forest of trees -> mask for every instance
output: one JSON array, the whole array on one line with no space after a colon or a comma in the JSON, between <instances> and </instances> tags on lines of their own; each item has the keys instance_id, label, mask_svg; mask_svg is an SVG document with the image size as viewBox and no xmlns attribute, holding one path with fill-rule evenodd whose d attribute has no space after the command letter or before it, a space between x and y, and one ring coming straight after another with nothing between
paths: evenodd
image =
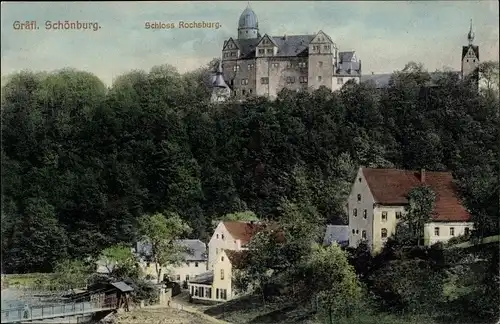
<instances>
[{"instance_id":1,"label":"forest of trees","mask_svg":"<svg viewBox=\"0 0 500 324\"><path fill-rule=\"evenodd\" d=\"M395 72L389 89L377 90L370 84L347 83L340 91L332 93L324 88L311 93L282 91L276 101L258 98L215 105L208 102L210 91L206 84L208 67L181 76L172 66L153 67L150 72L133 71L118 78L110 89L91 73L67 69L51 73L22 72L12 76L2 88L2 250L4 271L8 273L50 272L58 261L98 255L105 248L118 244L132 244L138 237L138 221L143 215L157 212L176 213L193 229L190 236L207 240L213 221L228 213L251 210L261 219L279 220L283 204L307 198L307 204L316 209L326 223L341 224L347 221L342 208L358 166L437 170L453 171L465 203L473 215L478 235L499 234L499 133L498 92L493 89L478 91L451 73L444 73L434 88L427 87L430 76L420 64L410 63L400 72ZM498 73L489 78L498 83Z\"/></svg>"}]
</instances>

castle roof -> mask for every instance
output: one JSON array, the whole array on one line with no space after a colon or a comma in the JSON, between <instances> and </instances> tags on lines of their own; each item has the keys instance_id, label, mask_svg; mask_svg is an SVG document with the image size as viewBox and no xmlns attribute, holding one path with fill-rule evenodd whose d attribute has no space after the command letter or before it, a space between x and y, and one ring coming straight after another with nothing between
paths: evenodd
<instances>
[{"instance_id":1,"label":"castle roof","mask_svg":"<svg viewBox=\"0 0 500 324\"><path fill-rule=\"evenodd\" d=\"M258 21L257 16L253 10L248 6L247 7L240 16L238 24L238 29L258 29Z\"/></svg>"},{"instance_id":2,"label":"castle roof","mask_svg":"<svg viewBox=\"0 0 500 324\"><path fill-rule=\"evenodd\" d=\"M275 57L287 57L300 56L307 55L308 49L309 44L316 35L292 35L290 36L269 36L271 40L275 43L278 48L278 51ZM255 38L253 39L234 39L234 41L240 50L241 56L242 59L250 58L254 58L257 44L260 42L261 38Z\"/></svg>"}]
</instances>

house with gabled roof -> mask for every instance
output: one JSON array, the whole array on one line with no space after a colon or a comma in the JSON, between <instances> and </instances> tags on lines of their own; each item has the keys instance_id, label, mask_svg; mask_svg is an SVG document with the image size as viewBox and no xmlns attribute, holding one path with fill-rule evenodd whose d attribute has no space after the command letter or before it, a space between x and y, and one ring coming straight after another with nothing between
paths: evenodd
<instances>
[{"instance_id":1,"label":"house with gabled roof","mask_svg":"<svg viewBox=\"0 0 500 324\"><path fill-rule=\"evenodd\" d=\"M251 239L258 231L262 230L264 226L258 222L236 221L221 221L216 227L208 245L208 269L212 270L216 262L218 254L223 250L228 250L239 251L247 249L247 245Z\"/></svg>"},{"instance_id":2,"label":"house with gabled roof","mask_svg":"<svg viewBox=\"0 0 500 324\"><path fill-rule=\"evenodd\" d=\"M218 253L214 262L214 269L198 276L189 281L188 288L191 298L196 302L224 302L232 299L238 296L238 292L234 284L234 279L238 272L243 269L247 263L248 251L243 250L239 251L221 249Z\"/></svg>"},{"instance_id":3,"label":"house with gabled roof","mask_svg":"<svg viewBox=\"0 0 500 324\"><path fill-rule=\"evenodd\" d=\"M424 226L424 238L425 244L429 245L439 242L444 242L455 236L466 235L472 230L473 226L470 214L461 202L450 172L434 172L423 170L417 171L393 169L381 169L360 167L352 186L351 192L347 200L346 208L349 216L349 246L356 247L361 240L365 240L374 251L380 250L387 238L395 232L396 225L400 220L405 212L408 205L408 194L413 188L423 185L429 186L436 193L436 198L432 220Z\"/></svg>"}]
</instances>

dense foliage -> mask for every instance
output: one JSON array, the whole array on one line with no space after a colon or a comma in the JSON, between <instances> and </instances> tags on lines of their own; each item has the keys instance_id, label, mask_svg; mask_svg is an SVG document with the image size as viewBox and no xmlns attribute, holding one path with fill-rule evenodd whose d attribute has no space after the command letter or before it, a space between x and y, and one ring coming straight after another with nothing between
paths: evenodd
<instances>
[{"instance_id":1,"label":"dense foliage","mask_svg":"<svg viewBox=\"0 0 500 324\"><path fill-rule=\"evenodd\" d=\"M278 219L284 215L280 208L285 200L299 202L330 223L345 223L343 206L353 176L359 166L393 166L403 168L453 171L481 234L498 233L498 96L492 89L480 93L452 74L444 74L435 87L428 87L429 74L416 64L409 64L403 71L395 73L389 89L379 91L369 84L346 84L341 91L332 93L323 88L311 93L281 92L276 102L260 98L217 105L208 104L209 93L205 85L206 69L183 75L170 66L155 67L149 73L134 71L118 78L111 88L106 88L98 78L86 72L64 70L48 74L25 72L12 76L2 90L2 247L3 263L7 272L51 271L58 260L96 256L105 248L119 243L129 244L139 237L139 221L144 214L177 213L193 230L190 236L205 239L209 236L213 220L229 213L252 211L261 219Z\"/></svg>"}]
</instances>

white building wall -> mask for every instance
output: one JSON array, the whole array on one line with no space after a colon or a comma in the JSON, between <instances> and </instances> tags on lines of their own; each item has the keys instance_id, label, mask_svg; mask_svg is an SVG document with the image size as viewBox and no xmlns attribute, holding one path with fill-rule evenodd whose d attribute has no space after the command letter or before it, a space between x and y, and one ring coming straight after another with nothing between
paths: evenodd
<instances>
[{"instance_id":1,"label":"white building wall","mask_svg":"<svg viewBox=\"0 0 500 324\"><path fill-rule=\"evenodd\" d=\"M224 249L239 251L241 248L240 240L235 240L227 230L222 221L217 226L208 245L208 270L213 270L217 255Z\"/></svg>"},{"instance_id":2,"label":"white building wall","mask_svg":"<svg viewBox=\"0 0 500 324\"><path fill-rule=\"evenodd\" d=\"M208 263L207 261L190 261L176 267L170 267L169 272L170 276L173 281L182 282L187 281L207 271Z\"/></svg>"},{"instance_id":3,"label":"white building wall","mask_svg":"<svg viewBox=\"0 0 500 324\"><path fill-rule=\"evenodd\" d=\"M440 242L445 242L456 236L464 235L467 229L472 232L473 226L473 222L432 222L424 225L424 236L426 245L431 245ZM439 235L436 235L435 229L438 228L439 230ZM453 231L451 230L453 227Z\"/></svg>"}]
</instances>

